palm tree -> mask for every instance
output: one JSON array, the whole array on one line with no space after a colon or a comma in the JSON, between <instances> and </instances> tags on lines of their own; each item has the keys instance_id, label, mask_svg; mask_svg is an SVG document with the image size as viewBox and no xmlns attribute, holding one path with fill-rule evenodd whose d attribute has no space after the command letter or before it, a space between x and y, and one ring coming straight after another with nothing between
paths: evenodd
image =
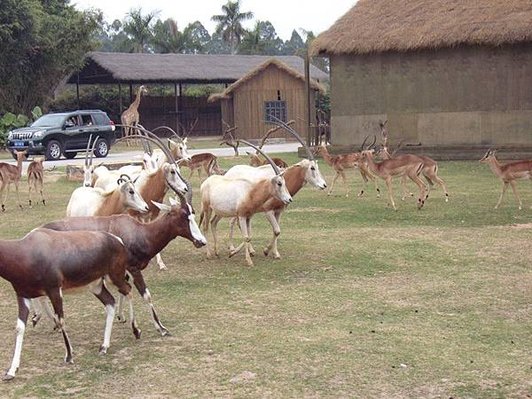
<instances>
[{"instance_id":1,"label":"palm tree","mask_svg":"<svg viewBox=\"0 0 532 399\"><path fill-rule=\"evenodd\" d=\"M235 54L237 48L240 43L245 30L242 26L243 21L253 18L253 12L240 12L240 0L232 1L229 0L222 8L223 14L219 15L214 15L210 20L217 22L216 33L221 34L224 41L228 43L231 47L231 53Z\"/></svg>"},{"instance_id":2,"label":"palm tree","mask_svg":"<svg viewBox=\"0 0 532 399\"><path fill-rule=\"evenodd\" d=\"M126 32L134 44L134 52L148 52L148 47L153 35L152 23L158 13L156 12L152 12L145 15L142 14L142 10L140 9L132 9L127 15L127 20L124 25L124 32Z\"/></svg>"}]
</instances>

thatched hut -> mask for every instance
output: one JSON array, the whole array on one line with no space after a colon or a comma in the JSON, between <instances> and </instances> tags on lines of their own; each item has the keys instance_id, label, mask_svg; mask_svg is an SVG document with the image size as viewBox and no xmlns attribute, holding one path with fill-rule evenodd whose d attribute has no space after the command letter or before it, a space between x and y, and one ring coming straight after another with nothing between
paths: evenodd
<instances>
[{"instance_id":1,"label":"thatched hut","mask_svg":"<svg viewBox=\"0 0 532 399\"><path fill-rule=\"evenodd\" d=\"M313 42L312 54L330 57L331 77L332 140L334 144L345 145L360 143L367 134L378 133L378 122L388 119L391 139L406 139L408 143L446 150L455 157L467 157L468 150L477 149L475 156L487 146L503 146L532 149L532 2L528 0L478 0L474 1L452 0L359 0L354 7Z\"/></svg>"},{"instance_id":2,"label":"thatched hut","mask_svg":"<svg viewBox=\"0 0 532 399\"><path fill-rule=\"evenodd\" d=\"M224 92L212 95L208 102L221 102L222 119L232 126L237 126L240 133L245 137L255 139L260 138L273 125L268 121L270 114L286 122L290 120L295 120L295 131L306 132L305 120L306 110L306 83L304 74L275 58L271 58L249 72L227 88ZM316 95L325 91L324 87L315 80L310 79L310 103L315 104ZM286 132L280 131L271 137L286 136ZM315 120L315 108L311 107L311 120Z\"/></svg>"}]
</instances>

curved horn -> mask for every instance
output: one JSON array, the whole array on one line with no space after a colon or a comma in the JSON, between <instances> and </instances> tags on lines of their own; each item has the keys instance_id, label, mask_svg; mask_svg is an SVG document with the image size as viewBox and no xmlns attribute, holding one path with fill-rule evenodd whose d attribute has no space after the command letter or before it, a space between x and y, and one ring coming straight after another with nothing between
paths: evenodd
<instances>
[{"instance_id":1,"label":"curved horn","mask_svg":"<svg viewBox=\"0 0 532 399\"><path fill-rule=\"evenodd\" d=\"M119 125L115 125L118 126L136 129L145 134L138 134L129 136L127 137L143 138L152 143L156 144L163 152L167 158L169 163L176 163L176 162L172 155L166 147L159 137L154 134L141 126ZM123 137L117 140L124 141L125 137Z\"/></svg>"},{"instance_id":2,"label":"curved horn","mask_svg":"<svg viewBox=\"0 0 532 399\"><path fill-rule=\"evenodd\" d=\"M307 145L302 139L298 133L289 125L273 115L269 115L273 120L275 124L282 127L296 138L302 145L305 149L307 153L308 159L312 161L315 159L314 156Z\"/></svg>"},{"instance_id":3,"label":"curved horn","mask_svg":"<svg viewBox=\"0 0 532 399\"><path fill-rule=\"evenodd\" d=\"M176 131L171 128L167 126L160 126L156 128L151 131L154 132L161 129L164 129L169 131L176 137L181 141L182 141L182 139Z\"/></svg>"},{"instance_id":4,"label":"curved horn","mask_svg":"<svg viewBox=\"0 0 532 399\"><path fill-rule=\"evenodd\" d=\"M245 140L241 139L240 138L237 142L237 143L241 142L247 145L248 145L261 153L268 161L274 170L274 172L277 174L275 175L280 175L280 170L278 167L269 156L257 147L249 142Z\"/></svg>"},{"instance_id":5,"label":"curved horn","mask_svg":"<svg viewBox=\"0 0 532 399\"><path fill-rule=\"evenodd\" d=\"M361 146L360 147L360 151L363 151L365 147L364 147L366 142L369 137L369 135L366 135L366 136Z\"/></svg>"},{"instance_id":6,"label":"curved horn","mask_svg":"<svg viewBox=\"0 0 532 399\"><path fill-rule=\"evenodd\" d=\"M84 164L86 169L90 166L88 161L89 155L90 144L92 139L92 134L90 134L89 139L87 143L86 151L85 156Z\"/></svg>"},{"instance_id":7,"label":"curved horn","mask_svg":"<svg viewBox=\"0 0 532 399\"><path fill-rule=\"evenodd\" d=\"M93 162L94 152L96 145L99 139L99 136L97 136L95 140L94 140L91 148L89 162L89 166L92 166Z\"/></svg>"}]
</instances>

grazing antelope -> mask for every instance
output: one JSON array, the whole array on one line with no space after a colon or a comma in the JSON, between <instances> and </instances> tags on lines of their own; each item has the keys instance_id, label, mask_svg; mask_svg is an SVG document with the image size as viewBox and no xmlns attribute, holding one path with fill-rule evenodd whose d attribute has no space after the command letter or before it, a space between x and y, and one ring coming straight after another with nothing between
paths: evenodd
<instances>
[{"instance_id":1,"label":"grazing antelope","mask_svg":"<svg viewBox=\"0 0 532 399\"><path fill-rule=\"evenodd\" d=\"M264 159L265 160L261 159L258 152L252 153L245 151L250 158L250 166L257 166L268 165L268 160ZM268 137L275 132L282 128L279 126L275 126L267 131L261 140L259 147L262 151ZM278 167L283 168L289 167L285 161L280 158L273 157L271 158ZM288 127L296 121L292 120L288 122L286 124Z\"/></svg>"},{"instance_id":2,"label":"grazing antelope","mask_svg":"<svg viewBox=\"0 0 532 399\"><path fill-rule=\"evenodd\" d=\"M511 186L515 197L519 205L519 210L522 210L522 202L517 192L515 180L520 179L532 179L532 160L525 160L510 162L503 165L496 158L496 151L490 148L479 162L488 164L493 173L501 179L503 183L502 191L495 207L496 210L500 205L503 199L503 197L509 185Z\"/></svg>"},{"instance_id":3,"label":"grazing antelope","mask_svg":"<svg viewBox=\"0 0 532 399\"><path fill-rule=\"evenodd\" d=\"M33 230L20 240L0 240L0 276L11 283L17 295L18 309L18 317L16 327L16 343L12 362L3 379L8 380L13 379L20 364L23 340L30 307L30 299L46 295L50 300L54 311L54 320L57 327L62 333L66 349L65 362L72 363L72 348L65 328L62 297L63 291L89 285L92 293L104 304L106 312L106 322L103 342L99 352L104 355L109 347L115 306L114 298L105 287L102 277L108 276L121 294L130 297L131 288L125 279L127 252L121 239L109 233L81 231L75 232L60 232L42 228Z\"/></svg>"},{"instance_id":4,"label":"grazing antelope","mask_svg":"<svg viewBox=\"0 0 532 399\"><path fill-rule=\"evenodd\" d=\"M337 179L341 176L343 181L346 186L346 197L349 197L350 189L346 181L345 170L350 169L358 168L363 180L364 185L358 196L362 196L364 194L368 181L371 180L375 183L375 188L377 192L377 197L380 197L380 190L377 184L375 177L367 167L366 163L362 160L360 152L336 155L333 156L329 153L325 144L320 144L316 150L318 155L322 157L328 165L332 167L336 173L328 192L328 195L331 195L333 190L334 185ZM362 145L363 148L365 142Z\"/></svg>"},{"instance_id":5,"label":"grazing antelope","mask_svg":"<svg viewBox=\"0 0 532 399\"><path fill-rule=\"evenodd\" d=\"M399 159L393 158L376 163L373 158L374 149L361 151L362 159L367 162L369 170L374 174L385 180L388 190L388 194L389 202L392 206L394 210L397 210L393 197L392 188L392 178L405 175L407 176L418 185L420 192L418 200L418 210L423 207L425 199L425 185L419 176L423 167L423 163L418 157L406 155Z\"/></svg>"},{"instance_id":6,"label":"grazing antelope","mask_svg":"<svg viewBox=\"0 0 532 399\"><path fill-rule=\"evenodd\" d=\"M17 200L18 204L21 209L23 208L19 197L19 184L22 172L22 163L28 153L25 151L14 151L17 159L17 165L15 166L4 162L0 162L0 177L2 180L2 184L0 190L0 195L2 198L2 203L1 208L3 213L5 210L5 203L7 199L9 192L10 186L12 183L15 185ZM3 196L4 192L7 186L7 190Z\"/></svg>"},{"instance_id":7,"label":"grazing antelope","mask_svg":"<svg viewBox=\"0 0 532 399\"><path fill-rule=\"evenodd\" d=\"M256 181L243 178L229 178L224 176L214 175L207 178L200 187L202 208L200 219L200 226L203 220L204 231L207 232L211 215L215 213L210 223L212 228L214 253L218 256L217 245L217 235L216 228L219 221L224 217L238 217L240 228L245 239L237 248L230 253L230 258L245 247L245 255L248 266L253 266L250 253L250 244L251 240L250 223L251 217L258 212L263 204L272 197L279 199L282 203L287 204L293 200L287 190L283 174L268 156L260 151L268 159L275 172L275 177L266 177ZM244 140L240 141L258 150L258 148ZM208 257L212 256L211 249L207 247Z\"/></svg>"},{"instance_id":8,"label":"grazing antelope","mask_svg":"<svg viewBox=\"0 0 532 399\"><path fill-rule=\"evenodd\" d=\"M438 169L437 162L428 156L408 154L412 156L417 157L423 162L423 168L421 172L428 184L427 186L427 191L425 200L428 198L431 186L433 186L435 181L441 187L444 193L446 203L449 199L449 195L444 181L437 175ZM392 153L389 152L388 147L388 135L385 127L387 122L386 120L384 123L380 123L382 139L383 137L382 145L377 153L377 155L383 159L400 158L404 154L396 155L395 154L401 146L401 142L397 149ZM403 189L403 195L402 200L404 200L408 195L413 196L407 188L406 182L407 176L403 175L401 182Z\"/></svg>"},{"instance_id":9,"label":"grazing antelope","mask_svg":"<svg viewBox=\"0 0 532 399\"><path fill-rule=\"evenodd\" d=\"M168 330L163 326L155 310L150 293L146 285L142 272L148 265L150 260L164 248L170 241L179 236L189 240L198 248L206 245L206 240L196 224L194 210L184 197L179 194L180 202L172 201L170 206L156 203L162 212L154 221L143 223L127 215L116 215L105 217L88 217L68 218L47 224L43 227L55 230L76 230L105 231L120 237L124 242L128 254L127 271L132 276L134 285L149 307L151 318L156 328L163 336L169 334ZM138 330L138 336L140 336L140 330Z\"/></svg>"},{"instance_id":10,"label":"grazing antelope","mask_svg":"<svg viewBox=\"0 0 532 399\"><path fill-rule=\"evenodd\" d=\"M201 172L203 168L207 176L214 174L224 174L224 171L219 167L218 163L217 158L214 154L210 153L201 153L192 155L190 160L183 160L178 163L182 167L187 167L190 169L190 173L189 178L191 178L196 170L198 173L198 177L201 178Z\"/></svg>"},{"instance_id":11,"label":"grazing antelope","mask_svg":"<svg viewBox=\"0 0 532 399\"><path fill-rule=\"evenodd\" d=\"M43 163L44 157L37 157L29 164L27 169L28 183L28 199L29 207L32 208L31 192L33 187L35 192L39 191L41 198L42 204L46 206L46 203L43 194L43 182L44 172Z\"/></svg>"},{"instance_id":12,"label":"grazing antelope","mask_svg":"<svg viewBox=\"0 0 532 399\"><path fill-rule=\"evenodd\" d=\"M308 158L285 169L283 175L287 189L290 194L293 198L306 183L323 190L327 187L326 183L319 170L317 161L315 160L311 151L298 134L292 129L287 129L289 133L293 134L306 150ZM267 257L271 250L275 258L279 260L280 256L277 247L277 243L280 232L280 219L282 212L287 208L286 204L276 198L272 197L261 205L259 211L264 212L272 227L273 233L273 237L270 243L263 251ZM274 177L274 171L268 166L255 167L244 165L236 165L227 171L226 176L232 178L244 178L256 181L265 178L270 178ZM231 223L230 238L230 251L234 250L232 243L233 229L236 219L234 217ZM254 252L250 243L250 252Z\"/></svg>"}]
</instances>

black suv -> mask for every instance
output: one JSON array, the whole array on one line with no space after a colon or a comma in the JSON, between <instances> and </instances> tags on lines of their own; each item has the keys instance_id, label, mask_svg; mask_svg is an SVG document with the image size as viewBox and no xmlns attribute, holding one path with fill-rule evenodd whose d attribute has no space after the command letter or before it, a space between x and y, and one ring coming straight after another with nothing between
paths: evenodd
<instances>
[{"instance_id":1,"label":"black suv","mask_svg":"<svg viewBox=\"0 0 532 399\"><path fill-rule=\"evenodd\" d=\"M27 150L29 155L44 154L47 160L59 160L62 154L68 159L74 158L78 152L85 152L91 135L91 147L95 143L94 152L95 157L106 157L111 146L115 141L115 126L106 113L100 110L79 110L71 112L46 114L39 118L28 127L16 129L8 133L7 148L14 154L15 150L20 151ZM98 137L97 142L93 141Z\"/></svg>"}]
</instances>

